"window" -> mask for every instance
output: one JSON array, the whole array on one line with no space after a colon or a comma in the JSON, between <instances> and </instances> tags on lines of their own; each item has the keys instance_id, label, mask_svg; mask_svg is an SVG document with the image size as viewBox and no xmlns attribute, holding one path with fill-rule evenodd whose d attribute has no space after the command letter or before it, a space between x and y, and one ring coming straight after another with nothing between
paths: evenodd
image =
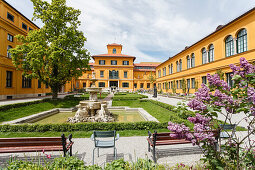
<instances>
[{"instance_id":1,"label":"window","mask_svg":"<svg viewBox=\"0 0 255 170\"><path fill-rule=\"evenodd\" d=\"M191 68L190 58L191 57L187 56L187 69Z\"/></svg>"},{"instance_id":2,"label":"window","mask_svg":"<svg viewBox=\"0 0 255 170\"><path fill-rule=\"evenodd\" d=\"M191 88L194 89L195 89L195 78L192 78L191 81Z\"/></svg>"},{"instance_id":3,"label":"window","mask_svg":"<svg viewBox=\"0 0 255 170\"><path fill-rule=\"evenodd\" d=\"M173 89L173 81L171 81L171 89Z\"/></svg>"},{"instance_id":4,"label":"window","mask_svg":"<svg viewBox=\"0 0 255 170\"><path fill-rule=\"evenodd\" d=\"M166 67L164 67L163 70L163 76L166 76Z\"/></svg>"},{"instance_id":5,"label":"window","mask_svg":"<svg viewBox=\"0 0 255 170\"><path fill-rule=\"evenodd\" d=\"M22 76L22 88L31 88L31 79L29 78L25 78L27 77Z\"/></svg>"},{"instance_id":6,"label":"window","mask_svg":"<svg viewBox=\"0 0 255 170\"><path fill-rule=\"evenodd\" d=\"M137 83L134 83L134 88L137 88Z\"/></svg>"},{"instance_id":7,"label":"window","mask_svg":"<svg viewBox=\"0 0 255 170\"><path fill-rule=\"evenodd\" d=\"M179 63L179 71L182 71L182 60L180 58Z\"/></svg>"},{"instance_id":8,"label":"window","mask_svg":"<svg viewBox=\"0 0 255 170\"><path fill-rule=\"evenodd\" d=\"M11 42L13 42L14 37L12 35L8 34L7 36L7 40Z\"/></svg>"},{"instance_id":9,"label":"window","mask_svg":"<svg viewBox=\"0 0 255 170\"><path fill-rule=\"evenodd\" d=\"M234 45L233 38L230 34L226 39L225 41L225 45L226 57L232 56L234 53Z\"/></svg>"},{"instance_id":10,"label":"window","mask_svg":"<svg viewBox=\"0 0 255 170\"><path fill-rule=\"evenodd\" d=\"M29 31L33 31L33 29L29 27Z\"/></svg>"},{"instance_id":11,"label":"window","mask_svg":"<svg viewBox=\"0 0 255 170\"><path fill-rule=\"evenodd\" d=\"M171 75L173 72L173 64L171 64Z\"/></svg>"},{"instance_id":12,"label":"window","mask_svg":"<svg viewBox=\"0 0 255 170\"><path fill-rule=\"evenodd\" d=\"M163 89L165 89L165 83L163 83Z\"/></svg>"},{"instance_id":13,"label":"window","mask_svg":"<svg viewBox=\"0 0 255 170\"><path fill-rule=\"evenodd\" d=\"M22 24L22 28L26 30L27 30L27 25L23 23Z\"/></svg>"},{"instance_id":14,"label":"window","mask_svg":"<svg viewBox=\"0 0 255 170\"><path fill-rule=\"evenodd\" d=\"M178 90L179 86L179 81L177 79L176 83L176 87Z\"/></svg>"},{"instance_id":15,"label":"window","mask_svg":"<svg viewBox=\"0 0 255 170\"><path fill-rule=\"evenodd\" d=\"M41 88L41 82L38 78L38 88Z\"/></svg>"},{"instance_id":16,"label":"window","mask_svg":"<svg viewBox=\"0 0 255 170\"><path fill-rule=\"evenodd\" d=\"M158 76L160 79L161 75L161 70L158 70Z\"/></svg>"},{"instance_id":17,"label":"window","mask_svg":"<svg viewBox=\"0 0 255 170\"><path fill-rule=\"evenodd\" d=\"M11 58L11 53L8 51L13 48L11 47L13 46L8 45L7 48L7 57L10 58Z\"/></svg>"},{"instance_id":18,"label":"window","mask_svg":"<svg viewBox=\"0 0 255 170\"><path fill-rule=\"evenodd\" d=\"M119 77L119 71L118 71L112 70L114 71L109 71L109 78L112 79L118 79Z\"/></svg>"},{"instance_id":19,"label":"window","mask_svg":"<svg viewBox=\"0 0 255 170\"><path fill-rule=\"evenodd\" d=\"M99 60L99 65L105 65L105 60Z\"/></svg>"},{"instance_id":20,"label":"window","mask_svg":"<svg viewBox=\"0 0 255 170\"><path fill-rule=\"evenodd\" d=\"M183 84L181 79L180 81L179 79L180 90L182 88L182 84Z\"/></svg>"},{"instance_id":21,"label":"window","mask_svg":"<svg viewBox=\"0 0 255 170\"><path fill-rule=\"evenodd\" d=\"M226 75L228 86L232 88L234 84L234 80L233 82L232 77L233 73L232 72L230 73L226 73Z\"/></svg>"},{"instance_id":22,"label":"window","mask_svg":"<svg viewBox=\"0 0 255 170\"><path fill-rule=\"evenodd\" d=\"M191 67L195 67L195 57L194 53L192 53L191 58Z\"/></svg>"},{"instance_id":23,"label":"window","mask_svg":"<svg viewBox=\"0 0 255 170\"><path fill-rule=\"evenodd\" d=\"M190 79L187 79L187 88L190 89Z\"/></svg>"},{"instance_id":24,"label":"window","mask_svg":"<svg viewBox=\"0 0 255 170\"><path fill-rule=\"evenodd\" d=\"M128 88L129 87L129 83L125 82L123 83L122 84L123 89L124 88Z\"/></svg>"},{"instance_id":25,"label":"window","mask_svg":"<svg viewBox=\"0 0 255 170\"><path fill-rule=\"evenodd\" d=\"M83 88L86 88L86 83L83 83Z\"/></svg>"},{"instance_id":26,"label":"window","mask_svg":"<svg viewBox=\"0 0 255 170\"><path fill-rule=\"evenodd\" d=\"M105 82L99 82L98 86L101 87L105 87Z\"/></svg>"},{"instance_id":27,"label":"window","mask_svg":"<svg viewBox=\"0 0 255 170\"><path fill-rule=\"evenodd\" d=\"M117 49L113 48L113 54L116 54L116 50Z\"/></svg>"},{"instance_id":28,"label":"window","mask_svg":"<svg viewBox=\"0 0 255 170\"><path fill-rule=\"evenodd\" d=\"M247 33L246 29L241 29L243 30L240 30L237 36L237 53L241 53L247 51Z\"/></svg>"},{"instance_id":29,"label":"window","mask_svg":"<svg viewBox=\"0 0 255 170\"><path fill-rule=\"evenodd\" d=\"M147 88L150 88L150 83L147 83Z\"/></svg>"},{"instance_id":30,"label":"window","mask_svg":"<svg viewBox=\"0 0 255 170\"><path fill-rule=\"evenodd\" d=\"M79 82L76 82L76 88L79 88Z\"/></svg>"},{"instance_id":31,"label":"window","mask_svg":"<svg viewBox=\"0 0 255 170\"><path fill-rule=\"evenodd\" d=\"M142 83L140 83L140 88L143 88L144 84Z\"/></svg>"},{"instance_id":32,"label":"window","mask_svg":"<svg viewBox=\"0 0 255 170\"><path fill-rule=\"evenodd\" d=\"M202 50L202 64L206 64L207 62L207 56L206 49L204 47Z\"/></svg>"},{"instance_id":33,"label":"window","mask_svg":"<svg viewBox=\"0 0 255 170\"><path fill-rule=\"evenodd\" d=\"M100 77L104 77L104 71L100 71Z\"/></svg>"},{"instance_id":34,"label":"window","mask_svg":"<svg viewBox=\"0 0 255 170\"><path fill-rule=\"evenodd\" d=\"M208 57L208 62L210 62L214 61L214 46L211 44L209 48Z\"/></svg>"},{"instance_id":35,"label":"window","mask_svg":"<svg viewBox=\"0 0 255 170\"><path fill-rule=\"evenodd\" d=\"M7 12L7 19L8 19L14 22L14 16Z\"/></svg>"},{"instance_id":36,"label":"window","mask_svg":"<svg viewBox=\"0 0 255 170\"><path fill-rule=\"evenodd\" d=\"M177 60L176 65L176 69L178 73L179 71L179 62Z\"/></svg>"},{"instance_id":37,"label":"window","mask_svg":"<svg viewBox=\"0 0 255 170\"><path fill-rule=\"evenodd\" d=\"M111 65L117 65L117 60L111 60Z\"/></svg>"},{"instance_id":38,"label":"window","mask_svg":"<svg viewBox=\"0 0 255 170\"><path fill-rule=\"evenodd\" d=\"M207 77L205 76L202 77L202 82L203 84L207 84Z\"/></svg>"},{"instance_id":39,"label":"window","mask_svg":"<svg viewBox=\"0 0 255 170\"><path fill-rule=\"evenodd\" d=\"M123 65L129 65L129 61L123 61Z\"/></svg>"},{"instance_id":40,"label":"window","mask_svg":"<svg viewBox=\"0 0 255 170\"><path fill-rule=\"evenodd\" d=\"M168 85L168 89L172 88L171 87L171 82L169 82Z\"/></svg>"},{"instance_id":41,"label":"window","mask_svg":"<svg viewBox=\"0 0 255 170\"><path fill-rule=\"evenodd\" d=\"M10 88L11 86L12 88L12 71L6 71L6 87Z\"/></svg>"},{"instance_id":42,"label":"window","mask_svg":"<svg viewBox=\"0 0 255 170\"><path fill-rule=\"evenodd\" d=\"M124 71L124 78L127 78L127 71Z\"/></svg>"}]
</instances>

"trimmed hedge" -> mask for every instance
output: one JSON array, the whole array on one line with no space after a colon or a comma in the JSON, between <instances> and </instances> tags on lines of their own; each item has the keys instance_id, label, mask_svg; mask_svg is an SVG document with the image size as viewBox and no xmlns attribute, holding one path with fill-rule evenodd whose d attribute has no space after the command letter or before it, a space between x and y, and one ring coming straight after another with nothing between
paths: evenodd
<instances>
[{"instance_id":1,"label":"trimmed hedge","mask_svg":"<svg viewBox=\"0 0 255 170\"><path fill-rule=\"evenodd\" d=\"M127 96L123 94L121 95L117 96L119 95L113 97L113 100L136 100L146 98L148 98L148 96L139 94L139 96Z\"/></svg>"},{"instance_id":2,"label":"trimmed hedge","mask_svg":"<svg viewBox=\"0 0 255 170\"><path fill-rule=\"evenodd\" d=\"M0 132L45 132L50 131L61 132L82 131L103 130L141 130L158 129L162 129L167 127L167 123L147 122L143 122L125 123L121 123L113 122L109 123L95 122L86 122L86 123L66 124L68 123L62 124L47 124L43 125L37 124L30 124L10 125L0 125Z\"/></svg>"},{"instance_id":3,"label":"trimmed hedge","mask_svg":"<svg viewBox=\"0 0 255 170\"><path fill-rule=\"evenodd\" d=\"M174 111L174 110L176 107L172 105L171 105L161 102L153 100L147 100L150 102L157 105L162 107L168 110L173 111Z\"/></svg>"},{"instance_id":4,"label":"trimmed hedge","mask_svg":"<svg viewBox=\"0 0 255 170\"><path fill-rule=\"evenodd\" d=\"M17 108L30 105L41 103L47 102L53 99L47 98L45 99L35 101L20 103L11 104L7 105L0 106L0 111L5 111L10 109Z\"/></svg>"}]
</instances>

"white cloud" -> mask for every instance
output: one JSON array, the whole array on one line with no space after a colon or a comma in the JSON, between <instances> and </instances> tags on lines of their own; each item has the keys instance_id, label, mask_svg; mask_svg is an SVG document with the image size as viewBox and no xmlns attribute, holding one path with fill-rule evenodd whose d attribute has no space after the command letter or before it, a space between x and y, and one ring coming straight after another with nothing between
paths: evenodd
<instances>
[{"instance_id":1,"label":"white cloud","mask_svg":"<svg viewBox=\"0 0 255 170\"><path fill-rule=\"evenodd\" d=\"M255 3L250 0L191 0L130 0L67 0L67 4L82 11L80 18L82 22L81 29L87 38L87 42L85 46L90 51L92 55L106 53L106 44L115 42L123 44L123 53L136 56L136 61L161 61L176 53L207 35L214 31L217 25L226 23L253 7ZM24 0L20 1L14 0L6 0L27 16L31 18L33 9L29 0Z\"/></svg>"}]
</instances>

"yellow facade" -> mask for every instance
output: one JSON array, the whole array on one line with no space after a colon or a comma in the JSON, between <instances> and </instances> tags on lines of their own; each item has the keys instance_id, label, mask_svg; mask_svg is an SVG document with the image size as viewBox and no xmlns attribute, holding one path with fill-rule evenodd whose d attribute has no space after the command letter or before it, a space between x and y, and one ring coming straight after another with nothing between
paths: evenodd
<instances>
[{"instance_id":1,"label":"yellow facade","mask_svg":"<svg viewBox=\"0 0 255 170\"><path fill-rule=\"evenodd\" d=\"M189 47L185 47L185 49L176 55L170 58L166 61L161 64L156 68L157 85L159 91L168 92L173 93L173 89L171 83L177 85L178 80L178 87L175 92L180 94L184 93L180 86L180 82L183 78L186 82L190 81L189 89L189 93L194 93L196 88L194 83L192 84L191 79L198 83L198 87L200 87L203 80L205 80L207 73L214 74L218 69L225 73L225 81L226 79L231 86L231 79L229 76L231 71L228 64L238 64L241 57L245 57L249 61L255 61L255 8L246 13L227 24L223 26L219 26L214 32ZM190 60L192 55L193 57L194 64L191 68ZM203 64L203 56L204 56L204 63L206 60L209 62ZM180 60L182 64L182 68L180 71ZM179 69L177 72L177 66Z\"/></svg>"},{"instance_id":2,"label":"yellow facade","mask_svg":"<svg viewBox=\"0 0 255 170\"><path fill-rule=\"evenodd\" d=\"M155 77L155 68L160 63L142 63L138 64L140 69L136 69L135 58L134 56L125 55L121 53L122 49L122 45L113 43L115 44L108 44L107 49L108 53L106 54L96 55L92 56L94 63L91 63L91 71L88 71L76 80L75 84L75 88L78 89L89 87L92 85L90 80L93 71L95 73L97 81L96 84L97 87L101 87L105 90L111 90L111 87L115 87L119 90L128 91L134 91L140 89L148 90L153 87L148 75L151 74ZM145 85L141 86L142 82ZM149 82L150 86L147 85ZM150 67L146 66L149 65Z\"/></svg>"},{"instance_id":3,"label":"yellow facade","mask_svg":"<svg viewBox=\"0 0 255 170\"><path fill-rule=\"evenodd\" d=\"M1 37L0 55L0 101L9 98L18 98L42 96L50 92L50 88L45 88L45 86L42 82L38 89L38 80L34 79L30 80L22 81L22 71L17 71L15 67L13 66L11 56L7 54L7 48L14 48L18 43L14 36L19 34L23 35L27 35L27 34L31 29L36 30L34 29L39 29L38 27L5 1L1 0L0 3L0 37Z\"/></svg>"}]
</instances>

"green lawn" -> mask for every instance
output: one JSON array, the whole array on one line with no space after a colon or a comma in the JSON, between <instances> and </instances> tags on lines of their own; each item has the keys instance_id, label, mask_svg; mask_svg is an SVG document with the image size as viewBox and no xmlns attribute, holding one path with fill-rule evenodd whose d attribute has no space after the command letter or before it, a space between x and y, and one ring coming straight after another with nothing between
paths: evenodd
<instances>
[{"instance_id":1,"label":"green lawn","mask_svg":"<svg viewBox=\"0 0 255 170\"><path fill-rule=\"evenodd\" d=\"M175 113L150 102L145 100L126 100L114 101L114 99L112 105L115 106L128 106L132 108L141 108L145 109L148 113L155 117L155 118L161 122L165 122L172 121L178 123L184 123L187 125L191 125L191 123L187 120L181 118Z\"/></svg>"},{"instance_id":2,"label":"green lawn","mask_svg":"<svg viewBox=\"0 0 255 170\"><path fill-rule=\"evenodd\" d=\"M108 94L109 93L101 93L101 98L99 92L97 95L99 99L101 99L105 98ZM81 95L81 97L89 97L89 93L85 93L84 95Z\"/></svg>"},{"instance_id":3,"label":"green lawn","mask_svg":"<svg viewBox=\"0 0 255 170\"><path fill-rule=\"evenodd\" d=\"M34 104L17 108L13 108L5 111L0 111L0 122L15 120L16 119L27 116L37 113L45 111L56 108L68 108L73 107L79 103L79 101L77 100L59 100L53 101L54 100L42 103Z\"/></svg>"},{"instance_id":4,"label":"green lawn","mask_svg":"<svg viewBox=\"0 0 255 170\"><path fill-rule=\"evenodd\" d=\"M138 99L147 98L147 96L141 94L133 93L116 93L113 98L113 99L117 100L121 99L119 100L123 100L124 98L124 100L133 99Z\"/></svg>"}]
</instances>

